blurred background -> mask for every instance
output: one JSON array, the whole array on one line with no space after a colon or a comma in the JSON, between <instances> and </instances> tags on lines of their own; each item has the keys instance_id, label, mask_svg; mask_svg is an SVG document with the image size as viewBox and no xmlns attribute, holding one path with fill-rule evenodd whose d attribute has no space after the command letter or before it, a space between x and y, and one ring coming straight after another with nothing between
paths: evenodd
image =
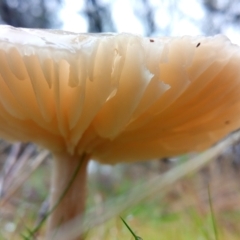
<instances>
[{"instance_id":1,"label":"blurred background","mask_svg":"<svg viewBox=\"0 0 240 240\"><path fill-rule=\"evenodd\" d=\"M8 24L16 27L37 28L54 28L77 32L128 32L146 36L168 36L225 34L235 44L240 43L240 0L92 0L0 0L0 24ZM240 231L238 224L240 217L240 145L236 144L227 149L210 164L196 174L190 174L163 193L152 197L123 214L132 228L136 230L143 239L239 239ZM4 207L0 207L0 239L24 239L20 236L26 229L33 228L45 212L48 195L49 182L51 174L49 168L51 156L47 152L32 145L19 143L10 144L0 140L0 197L5 201ZM173 159L154 159L148 163L120 164L116 166L104 166L91 162L89 169L89 206L94 206L110 198L123 194L134 186L166 172L189 160L192 156L187 155L177 157ZM88 239L115 239L116 235L120 239L132 239L117 216L116 219L112 220L90 232ZM219 233L214 230L213 217L210 206L208 188L209 186ZM36 238L40 240L43 229Z\"/></svg>"},{"instance_id":2,"label":"blurred background","mask_svg":"<svg viewBox=\"0 0 240 240\"><path fill-rule=\"evenodd\" d=\"M227 35L233 41L237 43L240 37L240 2L236 0L172 0L77 0L0 0L0 16L2 24L8 24L16 27L39 28L55 28L78 32L127 32L139 34L145 36L180 36L185 34L192 35L210 35L222 33Z\"/></svg>"}]
</instances>

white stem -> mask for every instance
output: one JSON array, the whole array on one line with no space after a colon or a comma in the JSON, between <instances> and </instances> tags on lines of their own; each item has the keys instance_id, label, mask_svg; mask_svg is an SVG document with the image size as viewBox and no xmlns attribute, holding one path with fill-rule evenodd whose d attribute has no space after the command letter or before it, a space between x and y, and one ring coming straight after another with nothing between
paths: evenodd
<instances>
[{"instance_id":1,"label":"white stem","mask_svg":"<svg viewBox=\"0 0 240 240\"><path fill-rule=\"evenodd\" d=\"M55 154L55 157L53 169L52 183L51 187L50 210L55 208L49 217L48 226L48 233L53 231L58 231L61 225L66 223L72 220L76 217L84 213L86 194L86 188L87 166L89 160L89 156L85 154L81 156L72 156L66 153L64 154ZM80 235L79 238L70 240L79 240L83 238Z\"/></svg>"}]
</instances>

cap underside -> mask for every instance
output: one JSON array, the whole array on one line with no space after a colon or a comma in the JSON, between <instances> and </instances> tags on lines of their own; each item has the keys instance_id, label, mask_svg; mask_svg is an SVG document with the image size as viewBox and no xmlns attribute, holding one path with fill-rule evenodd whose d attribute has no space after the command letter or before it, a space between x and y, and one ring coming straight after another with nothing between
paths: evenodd
<instances>
[{"instance_id":1,"label":"cap underside","mask_svg":"<svg viewBox=\"0 0 240 240\"><path fill-rule=\"evenodd\" d=\"M98 35L74 34L58 31L30 30L1 26L0 31L0 137L13 141L32 141L49 149L54 152L67 151L71 154L80 154L85 151L91 153L94 158L104 162L112 163L120 161L133 161L165 156L179 155L186 152L202 150L210 146L230 132L239 128L240 123L239 119L240 105L239 95L240 91L240 48L233 45L223 36L208 37L152 38L144 38L130 34Z\"/></svg>"}]
</instances>

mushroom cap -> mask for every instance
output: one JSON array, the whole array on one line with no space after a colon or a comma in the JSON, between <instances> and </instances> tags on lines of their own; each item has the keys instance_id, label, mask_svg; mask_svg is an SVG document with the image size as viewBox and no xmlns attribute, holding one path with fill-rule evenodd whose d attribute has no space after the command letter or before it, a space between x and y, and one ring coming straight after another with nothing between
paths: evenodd
<instances>
[{"instance_id":1,"label":"mushroom cap","mask_svg":"<svg viewBox=\"0 0 240 240\"><path fill-rule=\"evenodd\" d=\"M232 44L226 37L219 35L212 37L193 37L145 38L130 34L78 34L56 30L17 29L9 26L0 26L0 137L13 141L32 141L55 152L74 154L90 153L94 159L107 163L143 160L157 157L177 155L192 151L200 151L210 146L231 132L239 128L240 122L240 48Z\"/></svg>"}]
</instances>

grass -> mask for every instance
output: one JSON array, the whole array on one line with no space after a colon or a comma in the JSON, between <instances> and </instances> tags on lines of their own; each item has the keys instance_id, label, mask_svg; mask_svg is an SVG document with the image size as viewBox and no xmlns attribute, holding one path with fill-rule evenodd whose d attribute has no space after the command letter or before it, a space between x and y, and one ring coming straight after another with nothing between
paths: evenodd
<instances>
[{"instance_id":1,"label":"grass","mask_svg":"<svg viewBox=\"0 0 240 240\"><path fill-rule=\"evenodd\" d=\"M224 166L224 172L219 172L219 162L215 161L203 171L192 173L189 168L202 161L198 155L194 164L184 165L189 163L184 159L178 168L163 175L159 175L158 171L147 170L145 165L136 175L141 177L133 177L133 173L126 175L119 180L119 167L102 178L98 175L89 178L89 190L88 208L94 207L98 215L90 218L91 226L86 235L86 240L109 240L115 239L134 240L139 239L148 240L169 240L173 239L184 240L232 240L239 239L240 231L238 224L240 220L240 184L238 180L240 173L235 172L231 165ZM0 210L0 240L30 240L27 236L36 227L37 215L38 210L48 194L49 182L48 176L50 175L48 163L43 163L28 179L9 201ZM114 200L102 205L109 198L114 199L115 194L123 197L120 202ZM44 230L44 225L38 233L36 239L43 240ZM125 167L128 169L139 168L140 164ZM181 167L188 165L189 169ZM125 202L127 207L121 207ZM200 167L196 165L196 169ZM152 183L153 187L148 183Z\"/></svg>"},{"instance_id":2,"label":"grass","mask_svg":"<svg viewBox=\"0 0 240 240\"><path fill-rule=\"evenodd\" d=\"M238 228L238 224L240 220L240 211L233 210L214 212L214 202L210 203L204 205L204 213L201 211L200 202L196 202L193 206L190 199L193 197L191 192L186 192L184 197L180 196L178 199L170 201L171 195L174 190L165 195L167 196L148 199L148 201L143 202L122 213L123 218L135 234L145 240L169 240L173 239L184 240L191 240L195 239L204 240L235 240L239 239L240 231ZM115 239L128 239L130 240L134 238L118 216L95 228L88 232L87 240L102 239L106 240ZM29 239L21 237L21 229L15 233L14 238L12 233L7 234L6 227L7 221L5 221L5 225L1 220L3 226L0 237L1 240L12 240ZM29 218L24 220L26 224L22 229L23 230L27 231L27 226L31 226L36 220L35 209L33 209L31 214L28 207L28 214L26 215L26 208L23 207L22 211L24 214L23 216ZM184 184L196 176L192 176L183 180L183 183L178 183L178 185ZM17 224L17 218L15 218L15 224ZM188 198L189 202L184 201ZM20 209L18 214L20 215Z\"/></svg>"},{"instance_id":3,"label":"grass","mask_svg":"<svg viewBox=\"0 0 240 240\"><path fill-rule=\"evenodd\" d=\"M128 215L125 219L130 227L135 234L145 240L172 240L170 239L187 240L199 239L204 240L235 240L239 239L240 232L231 230L224 224L218 225L219 231L219 236L217 239L212 224L212 218L210 213L203 216L195 209L190 209L175 213L168 213L158 217L159 218L154 218L152 215L146 208L142 207L142 212L140 213ZM88 240L100 239L104 239L108 240L113 239L137 239L131 236L131 234L127 228L122 223L120 219L116 218L103 225L95 229L89 233ZM240 214L237 218L232 217L230 222L228 218L228 224L234 224L237 229ZM219 217L220 221L226 220L226 216ZM158 211L158 208L154 209Z\"/></svg>"},{"instance_id":4,"label":"grass","mask_svg":"<svg viewBox=\"0 0 240 240\"><path fill-rule=\"evenodd\" d=\"M139 204L133 207L130 212L125 212L125 217L128 221L128 224L134 233L145 240L149 239L154 240L170 240L168 239L189 240L197 239L206 240L239 240L240 232L238 225L240 218L240 211L234 209L226 211L221 209L215 212L214 207L214 203L211 198L211 192L209 188L204 190L208 192L209 200L205 204L204 214L199 204L200 204L197 200L192 206L191 201L187 202L185 201L186 197L191 199L193 192L185 192L185 198L179 199L177 200L178 204L181 204L180 210L173 210L172 206L174 203L168 201L168 196L161 198L155 198L147 202ZM124 225L119 224L120 220L116 218L114 221L109 221L106 225L102 226L97 230L94 230L91 236L89 236L88 240L93 239L97 231L104 232L104 236L98 239L113 239L113 235L110 233L114 232L119 239L136 239L128 237L129 233L125 228ZM187 178L182 182L193 180L194 176ZM179 183L180 186L183 183Z\"/></svg>"}]
</instances>

